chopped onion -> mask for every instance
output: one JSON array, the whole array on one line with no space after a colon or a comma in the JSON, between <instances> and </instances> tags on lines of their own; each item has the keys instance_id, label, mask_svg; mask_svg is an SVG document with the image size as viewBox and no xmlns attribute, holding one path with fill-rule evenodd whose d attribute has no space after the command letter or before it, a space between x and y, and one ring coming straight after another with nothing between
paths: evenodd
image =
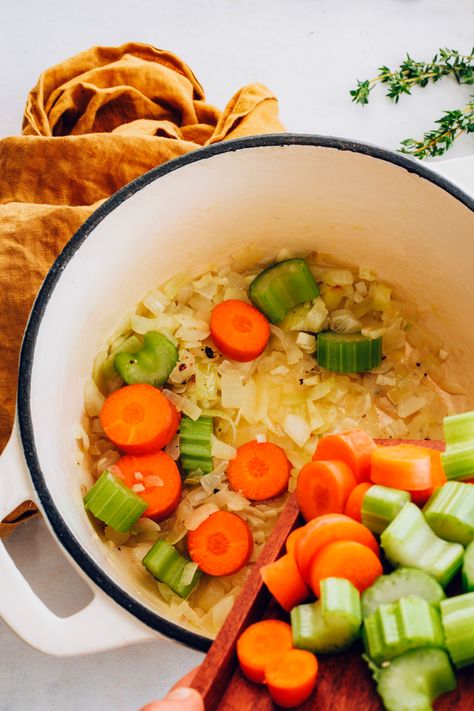
<instances>
[{"instance_id":1,"label":"chopped onion","mask_svg":"<svg viewBox=\"0 0 474 711\"><path fill-rule=\"evenodd\" d=\"M132 485L131 490L135 493L140 493L144 491L145 491L145 487L143 484L139 483Z\"/></svg>"},{"instance_id":2,"label":"chopped onion","mask_svg":"<svg viewBox=\"0 0 474 711\"><path fill-rule=\"evenodd\" d=\"M132 330L136 333L140 334L144 334L150 331L158 331L163 332L163 330L173 333L175 332L179 325L175 317L164 313L153 318L148 318L143 316L135 315L132 316L131 323Z\"/></svg>"},{"instance_id":3,"label":"chopped onion","mask_svg":"<svg viewBox=\"0 0 474 711\"><path fill-rule=\"evenodd\" d=\"M149 311L155 315L162 313L166 307L170 302L170 298L162 292L157 290L152 291L148 292L143 301L143 303Z\"/></svg>"},{"instance_id":4,"label":"chopped onion","mask_svg":"<svg viewBox=\"0 0 474 711\"><path fill-rule=\"evenodd\" d=\"M196 530L200 524L204 522L211 514L219 510L218 506L213 503L207 503L194 510L192 514L187 517L184 521L184 524L187 530Z\"/></svg>"},{"instance_id":5,"label":"chopped onion","mask_svg":"<svg viewBox=\"0 0 474 711\"><path fill-rule=\"evenodd\" d=\"M164 450L167 455L170 456L173 461L175 461L179 458L180 454L179 438L179 434L176 434L170 442L166 446Z\"/></svg>"},{"instance_id":6,"label":"chopped onion","mask_svg":"<svg viewBox=\"0 0 474 711\"><path fill-rule=\"evenodd\" d=\"M304 332L300 332L297 337L296 341L297 345L301 347L304 350L308 352L313 352L316 347L316 338L312 335Z\"/></svg>"},{"instance_id":7,"label":"chopped onion","mask_svg":"<svg viewBox=\"0 0 474 711\"><path fill-rule=\"evenodd\" d=\"M406 399L401 401L398 405L397 410L399 417L404 418L410 416L421 409L426 405L426 399L422 396L411 396Z\"/></svg>"},{"instance_id":8,"label":"chopped onion","mask_svg":"<svg viewBox=\"0 0 474 711\"><path fill-rule=\"evenodd\" d=\"M267 440L266 436L264 433L260 433L255 436L255 440L259 443L265 443Z\"/></svg>"},{"instance_id":9,"label":"chopped onion","mask_svg":"<svg viewBox=\"0 0 474 711\"><path fill-rule=\"evenodd\" d=\"M145 487L160 487L164 486L164 481L159 476L155 475L147 475L149 476L145 476L143 480Z\"/></svg>"},{"instance_id":10,"label":"chopped onion","mask_svg":"<svg viewBox=\"0 0 474 711\"><path fill-rule=\"evenodd\" d=\"M101 393L93 379L88 379L84 386L84 403L87 414L91 417L98 416L105 401L105 396Z\"/></svg>"},{"instance_id":11,"label":"chopped onion","mask_svg":"<svg viewBox=\"0 0 474 711\"><path fill-rule=\"evenodd\" d=\"M221 376L221 403L223 408L240 408L242 403L243 375L238 371L234 369L224 370Z\"/></svg>"},{"instance_id":12,"label":"chopped onion","mask_svg":"<svg viewBox=\"0 0 474 711\"><path fill-rule=\"evenodd\" d=\"M211 452L212 456L219 459L228 460L235 458L236 454L236 449L232 446L224 442L219 440L213 435L211 437Z\"/></svg>"},{"instance_id":13,"label":"chopped onion","mask_svg":"<svg viewBox=\"0 0 474 711\"><path fill-rule=\"evenodd\" d=\"M189 562L184 566L180 579L180 585L186 586L190 584L193 580L195 574L198 568L197 563Z\"/></svg>"},{"instance_id":14,"label":"chopped onion","mask_svg":"<svg viewBox=\"0 0 474 711\"><path fill-rule=\"evenodd\" d=\"M346 334L353 334L361 331L362 325L359 319L355 317L353 313L347 309L342 309L331 312L330 316L330 328L337 333Z\"/></svg>"},{"instance_id":15,"label":"chopped onion","mask_svg":"<svg viewBox=\"0 0 474 711\"><path fill-rule=\"evenodd\" d=\"M178 410L188 416L193 420L197 420L200 416L202 411L203 410L190 400L170 390L165 388L162 392L167 397L169 401L173 403Z\"/></svg>"},{"instance_id":16,"label":"chopped onion","mask_svg":"<svg viewBox=\"0 0 474 711\"><path fill-rule=\"evenodd\" d=\"M303 447L311 435L311 430L307 421L302 416L290 414L286 416L283 422L283 427L285 431L289 436L299 447Z\"/></svg>"}]
</instances>

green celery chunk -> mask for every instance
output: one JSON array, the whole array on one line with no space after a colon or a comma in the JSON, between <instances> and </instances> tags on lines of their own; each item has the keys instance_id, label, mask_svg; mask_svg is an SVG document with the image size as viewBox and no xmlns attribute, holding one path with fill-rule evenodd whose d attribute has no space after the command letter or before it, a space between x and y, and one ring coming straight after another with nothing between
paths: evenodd
<instances>
[{"instance_id":1,"label":"green celery chunk","mask_svg":"<svg viewBox=\"0 0 474 711\"><path fill-rule=\"evenodd\" d=\"M474 592L470 592L446 599L440 605L442 622L444 630L446 642L446 647L455 666L459 668L474 664Z\"/></svg>"},{"instance_id":2,"label":"green celery chunk","mask_svg":"<svg viewBox=\"0 0 474 711\"><path fill-rule=\"evenodd\" d=\"M443 649L432 648L422 649L410 650L397 657L386 667L378 669L371 665L378 692L382 699L386 711L433 711L432 702L442 694L454 690L456 686L456 679L447 653Z\"/></svg>"},{"instance_id":3,"label":"green celery chunk","mask_svg":"<svg viewBox=\"0 0 474 711\"><path fill-rule=\"evenodd\" d=\"M415 595L422 598L435 607L439 609L439 604L446 596L440 584L429 575L422 570L406 567L401 567L387 575L380 576L370 587L363 591L361 598L362 614L365 619L374 613L380 605L397 602L400 598Z\"/></svg>"},{"instance_id":4,"label":"green celery chunk","mask_svg":"<svg viewBox=\"0 0 474 711\"><path fill-rule=\"evenodd\" d=\"M159 388L165 384L170 374L176 365L178 358L178 352L176 346L164 335L156 331L149 331L144 336L142 348L135 352L123 351L116 354L114 360L115 369L125 383L130 384L149 384Z\"/></svg>"},{"instance_id":5,"label":"green celery chunk","mask_svg":"<svg viewBox=\"0 0 474 711\"><path fill-rule=\"evenodd\" d=\"M295 258L286 260L272 265L260 273L251 283L249 287L249 296L254 305L274 324L280 323L291 309L300 304L311 301L319 295L319 290L316 282L307 264L304 259Z\"/></svg>"},{"instance_id":6,"label":"green celery chunk","mask_svg":"<svg viewBox=\"0 0 474 711\"><path fill-rule=\"evenodd\" d=\"M411 501L411 497L408 492L379 485L374 485L368 489L363 499L361 513L362 523L372 532L376 534L380 534L396 516L407 502Z\"/></svg>"},{"instance_id":7,"label":"green celery chunk","mask_svg":"<svg viewBox=\"0 0 474 711\"><path fill-rule=\"evenodd\" d=\"M372 615L364 619L363 638L367 654L375 663L379 665L411 649L422 647L444 647L444 639L439 612L425 600L419 597L413 595L402 598L394 604L380 605Z\"/></svg>"},{"instance_id":8,"label":"green celery chunk","mask_svg":"<svg viewBox=\"0 0 474 711\"><path fill-rule=\"evenodd\" d=\"M381 543L387 558L395 567L402 566L414 567L423 570L433 577L444 587L449 583L461 565L464 551L462 545L448 542L436 536L425 520L422 513L414 503L407 503L381 535Z\"/></svg>"},{"instance_id":9,"label":"green celery chunk","mask_svg":"<svg viewBox=\"0 0 474 711\"><path fill-rule=\"evenodd\" d=\"M180 597L184 598L188 597L198 582L202 574L196 564L188 560L178 553L174 547L164 541L158 540L153 546L143 559L142 563L147 570L160 582L165 584Z\"/></svg>"},{"instance_id":10,"label":"green celery chunk","mask_svg":"<svg viewBox=\"0 0 474 711\"><path fill-rule=\"evenodd\" d=\"M359 334L341 334L330 331L323 331L317 334L317 350L316 357L319 365L328 370L341 373L355 373L366 372L380 365L382 356L382 337L372 339Z\"/></svg>"},{"instance_id":11,"label":"green celery chunk","mask_svg":"<svg viewBox=\"0 0 474 711\"><path fill-rule=\"evenodd\" d=\"M293 643L295 647L317 653L328 653L337 652L347 649L358 636L361 623L360 598L359 593L349 580L338 578L326 578L321 583L321 598L315 603L296 606L291 610L291 620Z\"/></svg>"},{"instance_id":12,"label":"green celery chunk","mask_svg":"<svg viewBox=\"0 0 474 711\"><path fill-rule=\"evenodd\" d=\"M435 533L441 538L467 545L474 540L474 485L455 481L449 481L434 492L424 507L423 512L426 520Z\"/></svg>"},{"instance_id":13,"label":"green celery chunk","mask_svg":"<svg viewBox=\"0 0 474 711\"><path fill-rule=\"evenodd\" d=\"M106 470L95 483L84 497L84 506L97 518L118 532L128 531L148 507L148 503L126 486L122 480Z\"/></svg>"},{"instance_id":14,"label":"green celery chunk","mask_svg":"<svg viewBox=\"0 0 474 711\"><path fill-rule=\"evenodd\" d=\"M465 550L462 571L462 583L464 592L474 592L474 541L467 546Z\"/></svg>"},{"instance_id":15,"label":"green celery chunk","mask_svg":"<svg viewBox=\"0 0 474 711\"><path fill-rule=\"evenodd\" d=\"M213 432L213 417L201 415L196 421L186 416L182 417L180 425L180 449L181 463L182 467L185 472L192 472L199 470L203 473L208 473L212 471L213 467L213 461L211 453L212 445L211 440Z\"/></svg>"},{"instance_id":16,"label":"green celery chunk","mask_svg":"<svg viewBox=\"0 0 474 711\"><path fill-rule=\"evenodd\" d=\"M443 419L443 426L446 444L446 451L441 454L442 461L444 470L448 479L468 479L474 476L474 411L463 413L446 417Z\"/></svg>"},{"instance_id":17,"label":"green celery chunk","mask_svg":"<svg viewBox=\"0 0 474 711\"><path fill-rule=\"evenodd\" d=\"M125 352L132 354L134 354L142 349L143 341L138 335L132 335L121 343L117 348L113 349L105 361L102 366L101 371L106 380L108 380L116 376L117 372L114 365L115 357L118 353Z\"/></svg>"}]
</instances>

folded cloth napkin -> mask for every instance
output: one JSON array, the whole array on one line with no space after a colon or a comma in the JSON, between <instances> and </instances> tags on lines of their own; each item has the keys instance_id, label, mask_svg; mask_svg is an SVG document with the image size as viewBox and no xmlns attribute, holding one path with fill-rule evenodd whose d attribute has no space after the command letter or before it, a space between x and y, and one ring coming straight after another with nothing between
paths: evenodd
<instances>
[{"instance_id":1,"label":"folded cloth napkin","mask_svg":"<svg viewBox=\"0 0 474 711\"><path fill-rule=\"evenodd\" d=\"M174 54L141 43L128 43L119 47L93 47L45 71L28 97L23 122L23 136L0 139L0 334L0 451L5 445L12 427L17 379L18 354L22 335L35 294L54 259L72 235L101 202L131 180L158 165L203 146L241 136L279 132L285 130L279 120L277 99L264 85L252 84L240 89L222 112L206 102L203 89L189 67ZM14 525L36 509L28 501L9 516L0 527L0 535L9 532Z\"/></svg>"}]
</instances>

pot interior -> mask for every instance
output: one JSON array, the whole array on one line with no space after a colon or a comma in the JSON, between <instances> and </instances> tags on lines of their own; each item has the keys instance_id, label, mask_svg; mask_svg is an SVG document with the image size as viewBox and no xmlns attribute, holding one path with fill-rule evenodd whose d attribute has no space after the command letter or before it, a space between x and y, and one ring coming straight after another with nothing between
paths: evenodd
<instances>
[{"instance_id":1,"label":"pot interior","mask_svg":"<svg viewBox=\"0 0 474 711\"><path fill-rule=\"evenodd\" d=\"M99 540L82 507L81 484L90 482L88 473L75 463L76 449L72 430L82 415L84 382L90 376L93 359L122 318L147 292L186 267L226 261L228 255L255 243L269 258L285 247L300 255L317 250L336 256L342 262L370 267L402 297L419 305L425 320L450 348L453 376L458 372L467 394L462 406L474 406L474 290L471 271L474 263L474 213L460 201L430 181L382 158L327 146L290 144L241 147L185 164L150 181L128 199L112 198L111 209L66 263L53 290L44 290L35 310L44 309L37 336L31 375L31 421L39 464L56 509L78 542L107 576L153 612L163 613L141 566L127 571Z\"/></svg>"}]
</instances>

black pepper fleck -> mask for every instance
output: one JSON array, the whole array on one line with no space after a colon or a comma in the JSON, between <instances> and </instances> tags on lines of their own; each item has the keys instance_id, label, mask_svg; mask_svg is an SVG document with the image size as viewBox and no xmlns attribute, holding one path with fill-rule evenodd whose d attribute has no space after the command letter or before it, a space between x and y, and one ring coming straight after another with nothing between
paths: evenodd
<instances>
[{"instance_id":1,"label":"black pepper fleck","mask_svg":"<svg viewBox=\"0 0 474 711\"><path fill-rule=\"evenodd\" d=\"M299 380L300 385L303 385L304 381L303 377L302 379L301 377Z\"/></svg>"},{"instance_id":2,"label":"black pepper fleck","mask_svg":"<svg viewBox=\"0 0 474 711\"><path fill-rule=\"evenodd\" d=\"M184 363L180 363L178 367L179 372L181 372L185 370L186 368L186 364Z\"/></svg>"},{"instance_id":3,"label":"black pepper fleck","mask_svg":"<svg viewBox=\"0 0 474 711\"><path fill-rule=\"evenodd\" d=\"M421 367L421 362L416 362L416 367Z\"/></svg>"},{"instance_id":4,"label":"black pepper fleck","mask_svg":"<svg viewBox=\"0 0 474 711\"><path fill-rule=\"evenodd\" d=\"M211 359L214 358L214 352L212 348L208 346L206 346L205 349L205 353L207 357Z\"/></svg>"}]
</instances>

